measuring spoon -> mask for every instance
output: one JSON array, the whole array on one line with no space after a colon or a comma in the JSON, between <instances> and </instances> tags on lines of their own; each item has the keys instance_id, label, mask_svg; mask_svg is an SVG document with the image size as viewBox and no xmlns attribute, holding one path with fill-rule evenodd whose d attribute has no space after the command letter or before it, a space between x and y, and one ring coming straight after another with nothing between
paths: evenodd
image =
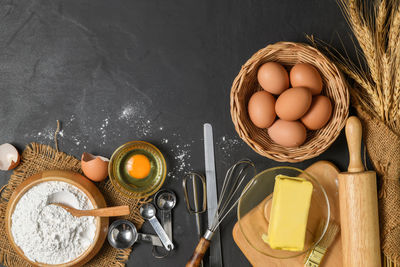
<instances>
[{"instance_id":1,"label":"measuring spoon","mask_svg":"<svg viewBox=\"0 0 400 267\"><path fill-rule=\"evenodd\" d=\"M134 224L130 221L121 219L122 220L117 220L112 223L109 228L107 237L110 244L112 247L122 249L128 248L138 241L144 241L152 243L155 246L163 247L163 245L158 237L153 235L148 234L138 233L136 228Z\"/></svg>"},{"instance_id":2,"label":"measuring spoon","mask_svg":"<svg viewBox=\"0 0 400 267\"><path fill-rule=\"evenodd\" d=\"M147 204L142 205L140 209L140 213L143 218L149 221L155 231L159 237L164 246L167 251L173 250L174 246L159 222L155 216L156 214L156 209L153 204L149 203L145 203Z\"/></svg>"},{"instance_id":3,"label":"measuring spoon","mask_svg":"<svg viewBox=\"0 0 400 267\"><path fill-rule=\"evenodd\" d=\"M160 211L161 211L161 215L164 229L166 233L172 242L173 238L172 231L172 221L171 210L175 207L177 199L175 193L171 191L165 189L160 191L155 195L155 204Z\"/></svg>"},{"instance_id":4,"label":"measuring spoon","mask_svg":"<svg viewBox=\"0 0 400 267\"><path fill-rule=\"evenodd\" d=\"M168 237L170 238L171 242L173 242L172 225L172 215L171 210L175 207L177 199L175 193L169 190L164 189L157 192L154 197L154 203L156 207L160 210L161 214L161 223ZM156 248L158 247L153 247L152 255L156 258L164 258L168 256L170 251L163 252Z\"/></svg>"}]
</instances>

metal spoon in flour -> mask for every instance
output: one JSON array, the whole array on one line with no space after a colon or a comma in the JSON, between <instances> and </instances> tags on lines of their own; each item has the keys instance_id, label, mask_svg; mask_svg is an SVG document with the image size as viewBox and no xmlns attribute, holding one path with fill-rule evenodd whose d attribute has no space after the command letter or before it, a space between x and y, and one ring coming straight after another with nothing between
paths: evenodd
<instances>
[{"instance_id":1,"label":"metal spoon in flour","mask_svg":"<svg viewBox=\"0 0 400 267\"><path fill-rule=\"evenodd\" d=\"M87 210L82 210L76 209L66 205L58 203L53 203L50 205L55 205L60 207L64 209L76 217L88 216L107 217L122 216L131 214L130 213L129 208L130 207L126 205L124 206L120 206L103 208Z\"/></svg>"}]
</instances>

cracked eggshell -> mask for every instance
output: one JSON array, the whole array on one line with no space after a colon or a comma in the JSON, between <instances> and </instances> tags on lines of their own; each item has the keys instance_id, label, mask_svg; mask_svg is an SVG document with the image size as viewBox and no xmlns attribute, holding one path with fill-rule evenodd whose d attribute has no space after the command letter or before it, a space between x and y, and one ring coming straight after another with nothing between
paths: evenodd
<instances>
[{"instance_id":1,"label":"cracked eggshell","mask_svg":"<svg viewBox=\"0 0 400 267\"><path fill-rule=\"evenodd\" d=\"M11 170L18 166L20 162L20 156L18 150L12 145L8 143L7 143L0 145L0 170Z\"/></svg>"},{"instance_id":2,"label":"cracked eggshell","mask_svg":"<svg viewBox=\"0 0 400 267\"><path fill-rule=\"evenodd\" d=\"M108 171L109 159L101 156L96 156L86 152L85 151L82 155L81 160L81 167L83 172L87 177L93 181L98 182L103 180L107 178L108 174Z\"/></svg>"}]
</instances>

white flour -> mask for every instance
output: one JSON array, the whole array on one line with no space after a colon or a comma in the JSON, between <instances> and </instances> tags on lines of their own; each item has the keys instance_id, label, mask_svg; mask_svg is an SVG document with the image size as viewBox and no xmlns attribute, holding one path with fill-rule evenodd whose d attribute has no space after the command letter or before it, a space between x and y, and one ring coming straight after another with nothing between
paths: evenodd
<instances>
[{"instance_id":1,"label":"white flour","mask_svg":"<svg viewBox=\"0 0 400 267\"><path fill-rule=\"evenodd\" d=\"M30 260L47 264L62 264L73 260L86 251L93 242L96 229L95 217L75 217L60 207L53 205L49 205L49 203L58 203L65 204L78 209L92 209L93 207L90 201L85 194L76 187L64 182L52 181L41 183L33 187L24 194L18 202L12 215L12 223L11 230L15 242Z\"/></svg>"},{"instance_id":2,"label":"white flour","mask_svg":"<svg viewBox=\"0 0 400 267\"><path fill-rule=\"evenodd\" d=\"M182 145L178 144L174 145L170 151L173 156L175 160L175 166L169 171L168 176L174 179L176 178L183 177L184 173L188 171L190 171L191 167L190 158L191 160L191 144L187 143ZM162 141L162 143L168 143L167 139L166 142Z\"/></svg>"}]
</instances>

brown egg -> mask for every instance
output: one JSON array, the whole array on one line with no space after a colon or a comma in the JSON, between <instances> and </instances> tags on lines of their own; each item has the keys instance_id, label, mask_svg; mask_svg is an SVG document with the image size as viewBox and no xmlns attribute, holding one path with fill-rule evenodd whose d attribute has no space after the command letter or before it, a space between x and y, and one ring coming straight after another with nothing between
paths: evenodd
<instances>
[{"instance_id":1,"label":"brown egg","mask_svg":"<svg viewBox=\"0 0 400 267\"><path fill-rule=\"evenodd\" d=\"M281 64L274 62L269 62L264 64L259 68L257 76L258 81L262 88L267 91L273 94L278 95L282 93L285 90L289 88L289 79L288 74L285 68Z\"/></svg>"},{"instance_id":2,"label":"brown egg","mask_svg":"<svg viewBox=\"0 0 400 267\"><path fill-rule=\"evenodd\" d=\"M276 101L275 108L276 113L281 119L290 121L300 119L308 110L311 104L312 98L311 92L308 88L302 87L295 87L297 88L292 88L285 91L280 95Z\"/></svg>"},{"instance_id":3,"label":"brown egg","mask_svg":"<svg viewBox=\"0 0 400 267\"><path fill-rule=\"evenodd\" d=\"M306 127L311 130L316 130L322 128L329 120L331 116L332 112L332 106L331 102L328 97L322 95L318 95L313 97L311 105L308 111L301 119L301 120Z\"/></svg>"},{"instance_id":4,"label":"brown egg","mask_svg":"<svg viewBox=\"0 0 400 267\"><path fill-rule=\"evenodd\" d=\"M306 87L310 89L313 95L317 95L321 93L323 85L322 79L320 74L316 68L310 64L304 63L297 63L290 71L290 82L293 87Z\"/></svg>"},{"instance_id":5,"label":"brown egg","mask_svg":"<svg viewBox=\"0 0 400 267\"><path fill-rule=\"evenodd\" d=\"M82 154L81 161L81 167L84 174L90 179L97 182L100 181L104 180L108 175L108 169L109 159L99 156L95 156L89 153L85 152Z\"/></svg>"},{"instance_id":6,"label":"brown egg","mask_svg":"<svg viewBox=\"0 0 400 267\"><path fill-rule=\"evenodd\" d=\"M268 129L268 134L273 141L278 144L287 147L297 147L303 144L306 139L306 130L304 126L301 122L297 121L287 121L279 119Z\"/></svg>"},{"instance_id":7,"label":"brown egg","mask_svg":"<svg viewBox=\"0 0 400 267\"><path fill-rule=\"evenodd\" d=\"M250 99L248 103L248 110L249 116L254 125L260 128L268 128L274 121L276 116L275 109L275 99L273 95L268 92L264 91L260 91L253 94Z\"/></svg>"}]
</instances>

